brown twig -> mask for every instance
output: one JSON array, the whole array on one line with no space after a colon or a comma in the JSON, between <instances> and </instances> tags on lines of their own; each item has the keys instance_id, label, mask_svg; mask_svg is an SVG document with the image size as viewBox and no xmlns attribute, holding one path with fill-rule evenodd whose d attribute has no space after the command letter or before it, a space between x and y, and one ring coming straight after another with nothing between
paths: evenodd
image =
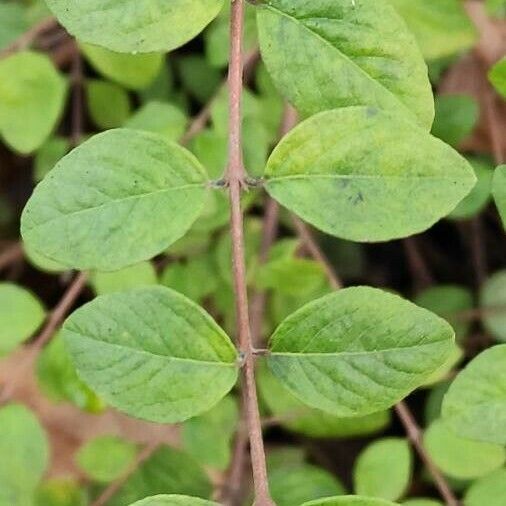
<instances>
[{"instance_id":1,"label":"brown twig","mask_svg":"<svg viewBox=\"0 0 506 506\"><path fill-rule=\"evenodd\" d=\"M247 453L249 437L247 427L248 422L247 418L246 395L244 388L242 392L241 418L236 432L232 456L227 477L227 483L223 486L219 497L220 503L224 506L241 506L243 497L241 493Z\"/></svg>"},{"instance_id":2,"label":"brown twig","mask_svg":"<svg viewBox=\"0 0 506 506\"><path fill-rule=\"evenodd\" d=\"M29 353L24 357L24 361L18 365L16 376L9 379L9 383L5 385L0 395L0 406L10 399L15 391L19 379L23 377L28 369L32 367L40 352L43 348L51 339L71 309L86 284L87 276L85 273L79 273L75 278L64 294L60 301L49 315L41 332L38 336L29 346Z\"/></svg>"},{"instance_id":3,"label":"brown twig","mask_svg":"<svg viewBox=\"0 0 506 506\"><path fill-rule=\"evenodd\" d=\"M230 57L228 81L229 93L229 143L228 166L224 177L229 188L231 217L232 259L239 345L244 358L243 375L243 385L245 400L245 409L248 426L256 506L274 506L269 490L261 423L255 381L255 362L252 350L252 341L249 317L244 246L243 218L240 200L241 191L247 181L242 158L242 136L241 101L243 85L242 43L244 18L244 0L233 0L231 8L230 37Z\"/></svg>"},{"instance_id":4,"label":"brown twig","mask_svg":"<svg viewBox=\"0 0 506 506\"><path fill-rule=\"evenodd\" d=\"M459 506L459 502L456 498L446 480L427 452L423 444L423 434L407 405L404 401L400 401L394 408L404 428L409 439L430 473L442 497L448 506Z\"/></svg>"},{"instance_id":5,"label":"brown twig","mask_svg":"<svg viewBox=\"0 0 506 506\"><path fill-rule=\"evenodd\" d=\"M259 264L265 264L268 258L269 251L277 235L279 224L279 204L274 200L267 196L263 224L262 237L259 255ZM250 313L251 319L252 340L254 347L260 343L262 336L262 329L267 295L265 291L261 290L257 290L252 297Z\"/></svg>"},{"instance_id":6,"label":"brown twig","mask_svg":"<svg viewBox=\"0 0 506 506\"><path fill-rule=\"evenodd\" d=\"M34 43L35 40L42 34L56 27L58 24L55 18L51 17L42 20L33 26L10 44L0 52L0 59L7 57L18 51L25 49Z\"/></svg>"},{"instance_id":7,"label":"brown twig","mask_svg":"<svg viewBox=\"0 0 506 506\"><path fill-rule=\"evenodd\" d=\"M18 261L23 258L23 250L21 242L16 242L8 247L0 253L0 270L4 269L13 263Z\"/></svg>"},{"instance_id":8,"label":"brown twig","mask_svg":"<svg viewBox=\"0 0 506 506\"><path fill-rule=\"evenodd\" d=\"M223 489L220 499L225 506L237 506L241 504L241 488L243 479L245 454L247 449L248 434L245 429L247 422L245 415L245 400L244 395L241 413L241 421L235 439L234 448L228 475L228 484ZM279 203L267 196L263 221L262 236L259 257L260 264L267 263L269 252L278 234L279 222ZM262 335L262 326L264 317L267 293L258 289L253 296L250 308L251 331L253 347L261 343ZM291 106L286 105L280 129L280 137L282 137L294 127L297 121L297 114Z\"/></svg>"},{"instance_id":9,"label":"brown twig","mask_svg":"<svg viewBox=\"0 0 506 506\"><path fill-rule=\"evenodd\" d=\"M138 454L136 458L125 472L117 479L109 484L100 495L100 496L91 503L91 506L104 506L119 490L128 479L157 449L161 445L158 443L151 443L144 447L142 451Z\"/></svg>"},{"instance_id":10,"label":"brown twig","mask_svg":"<svg viewBox=\"0 0 506 506\"><path fill-rule=\"evenodd\" d=\"M481 2L467 0L464 5L469 17L477 29L480 35L480 40L475 48L475 52L480 60L485 74L491 66L503 56L506 49L506 45L499 29L498 30L488 16L484 4ZM505 157L505 151L504 136L501 131L501 126L497 114L497 105L498 97L490 83L487 84L484 97L485 111L488 123L493 154L495 161L498 165L504 163Z\"/></svg>"},{"instance_id":11,"label":"brown twig","mask_svg":"<svg viewBox=\"0 0 506 506\"><path fill-rule=\"evenodd\" d=\"M341 281L335 272L328 259L321 249L307 225L300 219L294 215L292 215L292 220L297 232L309 254L318 262L321 264L325 271L329 282L331 286L334 290L338 290L343 286Z\"/></svg>"},{"instance_id":12,"label":"brown twig","mask_svg":"<svg viewBox=\"0 0 506 506\"><path fill-rule=\"evenodd\" d=\"M425 260L421 254L415 237L404 238L402 242L408 262L412 277L415 282L415 290L416 292L424 290L433 284L433 279Z\"/></svg>"}]
</instances>

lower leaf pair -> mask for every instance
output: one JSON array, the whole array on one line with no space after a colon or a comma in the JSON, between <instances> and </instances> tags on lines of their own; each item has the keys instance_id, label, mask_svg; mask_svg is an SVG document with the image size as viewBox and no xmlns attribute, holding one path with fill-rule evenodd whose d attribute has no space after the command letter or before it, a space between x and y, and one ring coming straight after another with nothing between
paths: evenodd
<instances>
[{"instance_id":1,"label":"lower leaf pair","mask_svg":"<svg viewBox=\"0 0 506 506\"><path fill-rule=\"evenodd\" d=\"M238 353L228 336L204 310L180 294L167 288L155 286L137 290L101 296L76 311L65 323L63 334L80 376L111 405L133 416L157 422L179 422L207 411L229 392L236 382L239 368ZM273 374L303 403L339 417L362 416L388 408L422 384L428 376L442 365L451 353L454 335L451 326L432 313L394 295L370 287L354 287L330 294L303 307L282 322L271 338L267 363Z\"/></svg>"}]
</instances>

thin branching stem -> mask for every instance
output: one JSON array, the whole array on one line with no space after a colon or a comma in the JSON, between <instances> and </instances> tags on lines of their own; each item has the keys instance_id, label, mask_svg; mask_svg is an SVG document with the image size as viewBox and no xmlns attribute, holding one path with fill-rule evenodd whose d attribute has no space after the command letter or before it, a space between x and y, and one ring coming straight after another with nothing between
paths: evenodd
<instances>
[{"instance_id":1,"label":"thin branching stem","mask_svg":"<svg viewBox=\"0 0 506 506\"><path fill-rule=\"evenodd\" d=\"M229 95L229 141L228 164L225 177L229 190L231 215L232 263L235 295L239 345L244 357L243 376L244 401L249 435L251 459L252 464L256 506L270 506L274 504L270 496L261 423L255 381L255 361L252 348L252 340L249 316L246 275L243 218L240 199L247 176L243 165L242 146L241 103L243 84L243 66L242 45L244 18L244 0L233 0L231 8L230 39L230 57L228 81Z\"/></svg>"},{"instance_id":2,"label":"thin branching stem","mask_svg":"<svg viewBox=\"0 0 506 506\"><path fill-rule=\"evenodd\" d=\"M120 489L130 477L157 449L160 445L157 443L152 443L145 446L140 452L125 472L117 479L109 484L97 498L92 502L91 506L104 506Z\"/></svg>"}]
</instances>

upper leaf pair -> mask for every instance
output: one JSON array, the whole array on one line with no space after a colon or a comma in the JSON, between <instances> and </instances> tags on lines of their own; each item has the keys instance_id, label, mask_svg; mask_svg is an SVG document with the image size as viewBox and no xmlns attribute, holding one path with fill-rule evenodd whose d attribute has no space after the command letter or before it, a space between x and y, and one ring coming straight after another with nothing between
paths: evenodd
<instances>
[{"instance_id":1,"label":"upper leaf pair","mask_svg":"<svg viewBox=\"0 0 506 506\"><path fill-rule=\"evenodd\" d=\"M452 211L474 186L475 178L470 165L452 149L429 135L434 113L434 105L426 66L414 38L392 6L381 0L340 1L320 0L315 2L272 0L258 7L258 22L262 56L278 88L305 115L321 113L304 122L284 139L271 156L266 169L267 190L275 199L323 231L353 241L383 241L407 236L424 230Z\"/></svg>"},{"instance_id":2,"label":"upper leaf pair","mask_svg":"<svg viewBox=\"0 0 506 506\"><path fill-rule=\"evenodd\" d=\"M80 376L108 402L132 415L158 422L175 422L197 415L215 405L235 384L238 372L237 353L227 336L205 311L175 291L160 287L150 287L134 291L101 296L75 312L64 325L64 336ZM272 371L293 394L306 404L340 417L361 416L387 408L421 385L430 374L444 363L452 349L453 332L450 326L438 317L398 297L372 288L356 287L325 296L297 311L281 324L271 339L268 364Z\"/></svg>"}]
</instances>

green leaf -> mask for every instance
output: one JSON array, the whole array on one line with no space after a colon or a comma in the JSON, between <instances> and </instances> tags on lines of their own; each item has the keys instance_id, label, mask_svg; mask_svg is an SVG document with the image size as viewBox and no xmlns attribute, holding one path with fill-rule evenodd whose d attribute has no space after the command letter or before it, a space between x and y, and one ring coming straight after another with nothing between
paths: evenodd
<instances>
[{"instance_id":1,"label":"green leaf","mask_svg":"<svg viewBox=\"0 0 506 506\"><path fill-rule=\"evenodd\" d=\"M312 409L301 402L288 391L263 365L257 371L257 378L259 393L262 400L266 405L271 414L279 421L280 425L294 432L315 438L345 438L369 435L385 428L390 423L390 412L382 411L361 417L345 418L339 418L317 409Z\"/></svg>"},{"instance_id":2,"label":"green leaf","mask_svg":"<svg viewBox=\"0 0 506 506\"><path fill-rule=\"evenodd\" d=\"M74 312L64 324L63 335L80 377L113 406L133 416L153 421L170 423L187 419L209 410L232 388L237 379L238 371L236 363L237 353L229 338L205 311L185 297L165 287L151 287L131 291L100 296Z\"/></svg>"},{"instance_id":3,"label":"green leaf","mask_svg":"<svg viewBox=\"0 0 506 506\"><path fill-rule=\"evenodd\" d=\"M481 288L480 297L480 304L482 312L482 321L487 330L497 339L506 343L506 270L502 270L495 273L485 281Z\"/></svg>"},{"instance_id":4,"label":"green leaf","mask_svg":"<svg viewBox=\"0 0 506 506\"><path fill-rule=\"evenodd\" d=\"M425 308L443 318L451 324L455 331L456 337L458 342L463 342L469 333L470 326L470 322L462 317L462 313L473 309L473 294L469 289L463 286L455 285L438 285L429 288L418 294L414 301L418 305Z\"/></svg>"},{"instance_id":5,"label":"green leaf","mask_svg":"<svg viewBox=\"0 0 506 506\"><path fill-rule=\"evenodd\" d=\"M465 11L460 0L439 0L435 1L419 0L388 0L401 14L409 28L415 35L425 58L432 60L462 52L472 47L477 40L477 32Z\"/></svg>"},{"instance_id":6,"label":"green leaf","mask_svg":"<svg viewBox=\"0 0 506 506\"><path fill-rule=\"evenodd\" d=\"M145 261L114 272L94 272L91 276L90 280L94 290L97 295L124 291L139 287L153 285L157 284L157 276L156 271L152 263Z\"/></svg>"},{"instance_id":7,"label":"green leaf","mask_svg":"<svg viewBox=\"0 0 506 506\"><path fill-rule=\"evenodd\" d=\"M78 483L72 479L60 478L52 479L42 484L38 489L35 496L34 506L88 506L88 501L86 491L80 488Z\"/></svg>"},{"instance_id":8,"label":"green leaf","mask_svg":"<svg viewBox=\"0 0 506 506\"><path fill-rule=\"evenodd\" d=\"M69 141L65 138L55 136L47 140L38 150L35 156L34 163L34 180L39 183L61 158L69 151L70 145Z\"/></svg>"},{"instance_id":9,"label":"green leaf","mask_svg":"<svg viewBox=\"0 0 506 506\"><path fill-rule=\"evenodd\" d=\"M95 79L87 82L86 86L86 90L88 109L92 120L98 127L105 130L122 126L131 114L131 106L128 94L122 87L110 82Z\"/></svg>"},{"instance_id":10,"label":"green leaf","mask_svg":"<svg viewBox=\"0 0 506 506\"><path fill-rule=\"evenodd\" d=\"M382 499L353 495L353 496L330 497L305 503L301 506L397 506L393 503Z\"/></svg>"},{"instance_id":11,"label":"green leaf","mask_svg":"<svg viewBox=\"0 0 506 506\"><path fill-rule=\"evenodd\" d=\"M453 346L453 330L445 321L397 296L370 287L353 287L335 292L310 303L287 318L277 329L271 339L269 347L271 352L267 359L271 371L295 396L308 405L342 417L361 416L388 408L422 384L427 377L447 360Z\"/></svg>"},{"instance_id":12,"label":"green leaf","mask_svg":"<svg viewBox=\"0 0 506 506\"><path fill-rule=\"evenodd\" d=\"M408 440L397 438L385 438L376 441L369 445L358 457L354 469L354 489L359 494L372 496L390 500L396 500L403 496L410 484L412 469L412 456Z\"/></svg>"},{"instance_id":13,"label":"green leaf","mask_svg":"<svg viewBox=\"0 0 506 506\"><path fill-rule=\"evenodd\" d=\"M51 341L42 351L39 356L37 362L37 378L39 386L44 394L53 402L71 402L81 409L94 413L102 411L104 407L102 402L78 377L60 334L57 334Z\"/></svg>"},{"instance_id":14,"label":"green leaf","mask_svg":"<svg viewBox=\"0 0 506 506\"><path fill-rule=\"evenodd\" d=\"M204 28L219 12L223 4L223 0L156 0L137 0L133 3L128 0L113 0L107 4L107 9L104 9L103 0L46 0L48 5L63 26L73 35L81 41L102 46L117 52L160 52L169 51L182 45L197 36Z\"/></svg>"},{"instance_id":15,"label":"green leaf","mask_svg":"<svg viewBox=\"0 0 506 506\"><path fill-rule=\"evenodd\" d=\"M10 3L1 2L0 5L0 51L6 47L27 31L29 27L26 16L25 8L17 3L8 2Z\"/></svg>"},{"instance_id":16,"label":"green leaf","mask_svg":"<svg viewBox=\"0 0 506 506\"><path fill-rule=\"evenodd\" d=\"M464 500L465 506L503 506L506 495L506 469L501 469L489 475L474 482L467 491Z\"/></svg>"},{"instance_id":17,"label":"green leaf","mask_svg":"<svg viewBox=\"0 0 506 506\"><path fill-rule=\"evenodd\" d=\"M473 97L466 95L438 95L435 100L435 119L431 131L434 136L457 148L473 131L479 119L479 104Z\"/></svg>"},{"instance_id":18,"label":"green leaf","mask_svg":"<svg viewBox=\"0 0 506 506\"><path fill-rule=\"evenodd\" d=\"M334 0L318 0L310 2L303 0L272 0L258 7L258 24L260 45L263 59L279 90L306 116L325 110L346 106L367 105L376 106L387 110L398 109L407 115L409 119L416 120L426 129L430 129L433 118L433 100L426 67L415 40L400 17L388 3L382 0L369 0L338 2Z\"/></svg>"},{"instance_id":19,"label":"green leaf","mask_svg":"<svg viewBox=\"0 0 506 506\"><path fill-rule=\"evenodd\" d=\"M94 480L105 483L113 481L121 477L130 467L134 461L137 451L136 445L132 443L115 436L99 436L89 441L79 449L76 455L76 461L81 470L85 472L87 476Z\"/></svg>"},{"instance_id":20,"label":"green leaf","mask_svg":"<svg viewBox=\"0 0 506 506\"><path fill-rule=\"evenodd\" d=\"M35 416L23 406L11 404L0 409L0 506L26 506L32 504L32 496L46 469L49 459L49 447L43 430Z\"/></svg>"},{"instance_id":21,"label":"green leaf","mask_svg":"<svg viewBox=\"0 0 506 506\"><path fill-rule=\"evenodd\" d=\"M35 190L22 215L21 230L24 240L35 250L53 260L82 270L93 269L104 271L117 270L149 258L163 251L186 232L199 215L203 207L207 190L205 172L197 160L185 149L154 134L126 129L106 131L90 139L63 158Z\"/></svg>"},{"instance_id":22,"label":"green leaf","mask_svg":"<svg viewBox=\"0 0 506 506\"><path fill-rule=\"evenodd\" d=\"M209 101L215 94L222 81L222 74L215 68L208 64L207 60L202 55L196 54L190 54L190 55L182 57L177 60L177 68L179 72L179 76L182 84L185 90L203 104Z\"/></svg>"},{"instance_id":23,"label":"green leaf","mask_svg":"<svg viewBox=\"0 0 506 506\"><path fill-rule=\"evenodd\" d=\"M503 0L485 0L485 6L487 11L489 15L497 18L502 19L506 18L506 5Z\"/></svg>"},{"instance_id":24,"label":"green leaf","mask_svg":"<svg viewBox=\"0 0 506 506\"><path fill-rule=\"evenodd\" d=\"M448 429L443 421L439 418L426 431L424 435L424 445L434 463L447 475L459 479L471 479L483 476L503 466L506 460L506 451L503 446L495 444L470 440L458 436Z\"/></svg>"},{"instance_id":25,"label":"green leaf","mask_svg":"<svg viewBox=\"0 0 506 506\"><path fill-rule=\"evenodd\" d=\"M152 54L124 54L111 51L101 47L87 44L82 44L81 49L85 57L96 70L105 77L129 89L138 90L146 88L157 76L160 70L163 60L163 55L158 53Z\"/></svg>"},{"instance_id":26,"label":"green leaf","mask_svg":"<svg viewBox=\"0 0 506 506\"><path fill-rule=\"evenodd\" d=\"M180 262L172 262L165 268L161 276L160 283L181 293L195 302L201 302L215 290L219 286L219 281L213 260L210 255L202 255L189 259L186 263ZM197 280L205 280L204 284Z\"/></svg>"},{"instance_id":27,"label":"green leaf","mask_svg":"<svg viewBox=\"0 0 506 506\"><path fill-rule=\"evenodd\" d=\"M178 495L159 495L157 496L149 497L136 502L130 506L219 506L218 504L198 498Z\"/></svg>"},{"instance_id":28,"label":"green leaf","mask_svg":"<svg viewBox=\"0 0 506 506\"><path fill-rule=\"evenodd\" d=\"M274 469L269 469L269 485L272 498L277 506L298 506L305 502L324 497L339 495L346 493L342 484L333 476L329 472L312 465L303 463L298 465L279 466Z\"/></svg>"},{"instance_id":29,"label":"green leaf","mask_svg":"<svg viewBox=\"0 0 506 506\"><path fill-rule=\"evenodd\" d=\"M33 249L32 245L25 242L27 241L23 241L23 249L27 260L34 266L38 269L44 272L53 273L68 271L69 269L67 266L50 259Z\"/></svg>"},{"instance_id":30,"label":"green leaf","mask_svg":"<svg viewBox=\"0 0 506 506\"><path fill-rule=\"evenodd\" d=\"M45 317L45 312L44 308L40 302L32 293L25 289L14 284L5 282L0 284L0 357L8 354L12 351L20 344L31 336L39 327L42 323Z\"/></svg>"},{"instance_id":31,"label":"green leaf","mask_svg":"<svg viewBox=\"0 0 506 506\"><path fill-rule=\"evenodd\" d=\"M301 258L285 258L269 262L259 267L258 275L256 278L256 283L257 287L263 290L270 289L277 290L288 295L298 296L310 292L321 286L325 279L325 272L321 264L315 261Z\"/></svg>"},{"instance_id":32,"label":"green leaf","mask_svg":"<svg viewBox=\"0 0 506 506\"><path fill-rule=\"evenodd\" d=\"M383 241L407 236L425 230L453 210L459 201L469 193L476 181L471 166L457 152L398 115L393 115L371 107L349 107L321 113L301 123L280 142L269 159L265 174L267 191L283 205L326 233L354 241Z\"/></svg>"},{"instance_id":33,"label":"green leaf","mask_svg":"<svg viewBox=\"0 0 506 506\"><path fill-rule=\"evenodd\" d=\"M495 201L497 207L502 220L503 224L506 230L506 165L500 165L495 171L493 179L492 187L492 191Z\"/></svg>"},{"instance_id":34,"label":"green leaf","mask_svg":"<svg viewBox=\"0 0 506 506\"><path fill-rule=\"evenodd\" d=\"M488 78L496 90L504 97L506 97L506 57L503 57L500 61L495 64L490 70L488 74Z\"/></svg>"},{"instance_id":35,"label":"green leaf","mask_svg":"<svg viewBox=\"0 0 506 506\"><path fill-rule=\"evenodd\" d=\"M157 450L136 470L108 503L108 506L124 506L148 496L159 494L182 494L205 498L209 498L212 492L212 486L204 472L193 459L185 453L168 447L162 446ZM140 502L141 506L158 506L157 502L149 503ZM192 499L191 506L196 506L202 504L197 499ZM209 506L213 503L202 502L203 506ZM175 505L185 505L176 501Z\"/></svg>"},{"instance_id":36,"label":"green leaf","mask_svg":"<svg viewBox=\"0 0 506 506\"><path fill-rule=\"evenodd\" d=\"M224 471L229 467L231 456L231 446L237 427L239 419L239 414L236 400L231 396L227 396L208 412L196 417L192 418L184 423L182 433L183 448L201 465Z\"/></svg>"},{"instance_id":37,"label":"green leaf","mask_svg":"<svg viewBox=\"0 0 506 506\"><path fill-rule=\"evenodd\" d=\"M28 51L23 51L0 61L0 134L8 145L15 150L23 154L27 154L36 150L47 140L59 119L63 109L66 92L66 83L47 56Z\"/></svg>"},{"instance_id":38,"label":"green leaf","mask_svg":"<svg viewBox=\"0 0 506 506\"><path fill-rule=\"evenodd\" d=\"M469 194L462 200L454 210L450 213L449 218L454 219L468 219L473 217L485 209L491 198L492 182L494 174L493 167L487 160L477 158L469 160L474 170L477 180L476 184Z\"/></svg>"},{"instance_id":39,"label":"green leaf","mask_svg":"<svg viewBox=\"0 0 506 506\"><path fill-rule=\"evenodd\" d=\"M506 345L496 345L483 352L475 358L460 372L451 385L443 401L442 416L448 427L460 436L479 441L501 444L506 445Z\"/></svg>"},{"instance_id":40,"label":"green leaf","mask_svg":"<svg viewBox=\"0 0 506 506\"><path fill-rule=\"evenodd\" d=\"M437 383L443 381L452 376L452 373L456 367L462 360L464 357L464 351L456 344L454 344L450 355L443 365L427 377L424 382L422 386L425 387L430 387Z\"/></svg>"},{"instance_id":41,"label":"green leaf","mask_svg":"<svg viewBox=\"0 0 506 506\"><path fill-rule=\"evenodd\" d=\"M178 141L185 131L187 123L187 117L179 108L174 105L167 103L155 101L150 101L143 106L123 125L128 128L156 133L171 141Z\"/></svg>"},{"instance_id":42,"label":"green leaf","mask_svg":"<svg viewBox=\"0 0 506 506\"><path fill-rule=\"evenodd\" d=\"M444 396L448 390L451 384L451 380L446 380L435 385L429 392L426 401L424 410L424 414L425 424L428 425L440 417L441 413L441 408Z\"/></svg>"},{"instance_id":43,"label":"green leaf","mask_svg":"<svg viewBox=\"0 0 506 506\"><path fill-rule=\"evenodd\" d=\"M167 60L164 60L158 74L150 85L146 88L138 92L139 97L144 104L151 101L159 101L163 102L167 100L171 97L176 100L175 83L174 72L171 65L168 64Z\"/></svg>"}]
</instances>

